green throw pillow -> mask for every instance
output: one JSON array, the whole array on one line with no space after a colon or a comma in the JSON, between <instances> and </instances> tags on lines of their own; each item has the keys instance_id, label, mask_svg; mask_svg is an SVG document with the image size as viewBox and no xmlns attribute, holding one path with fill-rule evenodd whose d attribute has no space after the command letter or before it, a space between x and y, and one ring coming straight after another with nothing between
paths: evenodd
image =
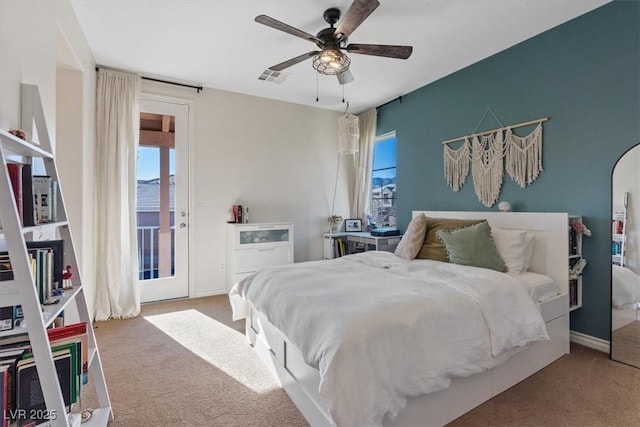
<instances>
[{"instance_id":1,"label":"green throw pillow","mask_svg":"<svg viewBox=\"0 0 640 427\"><path fill-rule=\"evenodd\" d=\"M501 272L506 272L507 268L496 247L491 235L491 231L487 222L483 222L478 224L454 230L439 230L435 233L443 242L449 257L450 262L459 264L491 269Z\"/></svg>"}]
</instances>

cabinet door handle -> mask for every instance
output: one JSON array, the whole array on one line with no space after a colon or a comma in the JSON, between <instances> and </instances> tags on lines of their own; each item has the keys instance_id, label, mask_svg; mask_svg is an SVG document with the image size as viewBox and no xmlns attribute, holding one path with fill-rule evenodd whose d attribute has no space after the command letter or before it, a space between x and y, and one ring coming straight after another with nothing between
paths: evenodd
<instances>
[{"instance_id":1,"label":"cabinet door handle","mask_svg":"<svg viewBox=\"0 0 640 427\"><path fill-rule=\"evenodd\" d=\"M262 248L257 250L260 252L269 251L275 251L275 248Z\"/></svg>"}]
</instances>

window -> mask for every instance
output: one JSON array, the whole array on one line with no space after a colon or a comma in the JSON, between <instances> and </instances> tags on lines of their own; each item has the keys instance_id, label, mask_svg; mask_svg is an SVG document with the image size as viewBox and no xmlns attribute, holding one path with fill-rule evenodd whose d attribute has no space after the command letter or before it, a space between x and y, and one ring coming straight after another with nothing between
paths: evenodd
<instances>
[{"instance_id":1,"label":"window","mask_svg":"<svg viewBox=\"0 0 640 427\"><path fill-rule=\"evenodd\" d=\"M396 138L395 131L387 134L377 137L374 144L373 159L372 182L372 187L370 208L371 222L377 227L396 227L396 175L397 171L396 162Z\"/></svg>"}]
</instances>

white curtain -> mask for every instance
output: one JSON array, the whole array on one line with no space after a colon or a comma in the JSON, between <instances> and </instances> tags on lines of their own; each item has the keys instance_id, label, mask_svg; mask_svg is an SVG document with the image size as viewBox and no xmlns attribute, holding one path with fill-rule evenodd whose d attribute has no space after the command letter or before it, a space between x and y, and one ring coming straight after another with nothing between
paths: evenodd
<instances>
[{"instance_id":1,"label":"white curtain","mask_svg":"<svg viewBox=\"0 0 640 427\"><path fill-rule=\"evenodd\" d=\"M97 285L95 309L95 320L105 320L112 318L125 318L137 316L140 311L136 225L136 163L139 134L140 99L140 77L136 75L108 70L100 69L98 73L97 94L97 110L96 125L97 129L96 178L97 243L96 262Z\"/></svg>"},{"instance_id":2,"label":"white curtain","mask_svg":"<svg viewBox=\"0 0 640 427\"><path fill-rule=\"evenodd\" d=\"M377 111L375 108L359 115L358 114L360 131L359 151L355 160L355 166L354 170L355 178L353 197L350 207L350 217L362 219L364 225L367 222L365 217L368 212L371 194L372 166L373 162L373 151L376 134L377 120Z\"/></svg>"}]
</instances>

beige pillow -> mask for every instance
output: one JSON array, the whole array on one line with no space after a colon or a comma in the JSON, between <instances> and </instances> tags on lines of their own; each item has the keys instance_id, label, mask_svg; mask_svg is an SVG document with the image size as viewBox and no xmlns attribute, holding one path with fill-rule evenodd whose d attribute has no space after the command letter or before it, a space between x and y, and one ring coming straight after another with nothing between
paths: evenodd
<instances>
[{"instance_id":1,"label":"beige pillow","mask_svg":"<svg viewBox=\"0 0 640 427\"><path fill-rule=\"evenodd\" d=\"M527 230L505 229L494 227L491 230L491 234L496 247L507 268L507 273L514 275L518 275L524 271L525 254L526 246Z\"/></svg>"},{"instance_id":2,"label":"beige pillow","mask_svg":"<svg viewBox=\"0 0 640 427\"><path fill-rule=\"evenodd\" d=\"M486 219L470 220L426 217L426 230L424 242L420 250L415 258L420 259L428 259L446 262L450 262L446 251L444 243L435 233L439 230L444 230L448 231L470 226L486 221Z\"/></svg>"},{"instance_id":3,"label":"beige pillow","mask_svg":"<svg viewBox=\"0 0 640 427\"><path fill-rule=\"evenodd\" d=\"M403 258L411 260L415 258L422 246L424 241L426 229L426 218L423 214L417 216L411 220L404 234L395 251L395 254Z\"/></svg>"},{"instance_id":4,"label":"beige pillow","mask_svg":"<svg viewBox=\"0 0 640 427\"><path fill-rule=\"evenodd\" d=\"M531 232L527 230L527 234L525 242L526 246L524 258L523 272L529 271L532 259L534 246L535 246L535 235Z\"/></svg>"}]
</instances>

